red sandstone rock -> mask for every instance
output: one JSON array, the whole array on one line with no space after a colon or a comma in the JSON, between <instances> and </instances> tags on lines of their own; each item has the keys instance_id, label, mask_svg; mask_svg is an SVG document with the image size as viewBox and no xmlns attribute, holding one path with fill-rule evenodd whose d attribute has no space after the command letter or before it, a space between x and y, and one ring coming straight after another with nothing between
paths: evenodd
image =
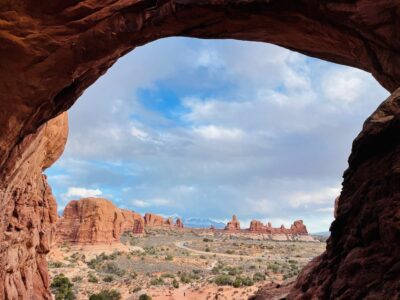
<instances>
[{"instance_id":1,"label":"red sandstone rock","mask_svg":"<svg viewBox=\"0 0 400 300\"><path fill-rule=\"evenodd\" d=\"M144 220L145 226L150 227L163 227L165 224L164 218L161 216L154 214L150 213L146 213L144 217Z\"/></svg>"},{"instance_id":2,"label":"red sandstone rock","mask_svg":"<svg viewBox=\"0 0 400 300\"><path fill-rule=\"evenodd\" d=\"M67 114L65 113L40 127L38 131L22 144L20 149L15 149L9 159L15 161L14 169L7 173L8 186L0 191L0 198L2 202L1 216L2 236L0 263L0 299L51 299L47 269L47 263L45 258L54 237L54 225L58 218L56 203L46 177L41 171L50 166L61 154L64 148L68 132Z\"/></svg>"},{"instance_id":3,"label":"red sandstone rock","mask_svg":"<svg viewBox=\"0 0 400 300\"><path fill-rule=\"evenodd\" d=\"M72 243L78 243L89 244L118 242L122 233L126 231L134 233L143 233L144 227L144 221L140 215L131 211L119 209L110 201L101 198L85 198L83 199L70 201L64 210L63 216L59 221L57 225L57 242L61 244L65 242Z\"/></svg>"},{"instance_id":4,"label":"red sandstone rock","mask_svg":"<svg viewBox=\"0 0 400 300\"><path fill-rule=\"evenodd\" d=\"M183 229L184 227L184 225L180 218L179 218L176 220L175 227L179 229Z\"/></svg>"},{"instance_id":5,"label":"red sandstone rock","mask_svg":"<svg viewBox=\"0 0 400 300\"><path fill-rule=\"evenodd\" d=\"M212 38L230 38L274 43L319 58L356 67L371 72L380 83L393 93L392 98L366 124L361 134L354 143L349 168L344 177L343 188L326 254L308 268L309 274L302 273L290 298L310 298L315 295L327 299L361 298L394 299L399 298L398 264L399 260L399 204L397 200L399 152L398 130L400 108L396 105L399 93L394 91L400 86L398 23L399 1L374 1L368 0L338 1L274 0L264 1L174 0L152 1L26 1L0 1L0 96L0 192L1 210L0 299L47 299L49 295L44 255L47 250L46 241L50 239L55 216L55 204L45 179L39 171L42 167L36 152L43 153L40 146L46 122L69 108L80 95L120 57L137 46L168 36L186 36Z\"/></svg>"},{"instance_id":6,"label":"red sandstone rock","mask_svg":"<svg viewBox=\"0 0 400 300\"><path fill-rule=\"evenodd\" d=\"M301 235L307 235L308 233L305 225L304 225L302 220L295 221L291 226L290 229L286 229L284 225L283 226L282 224L280 228L274 228L272 227L270 222L269 221L267 225L265 225L261 222L257 220L252 220L250 224L250 226L249 231L253 233L268 234L280 234Z\"/></svg>"},{"instance_id":7,"label":"red sandstone rock","mask_svg":"<svg viewBox=\"0 0 400 300\"><path fill-rule=\"evenodd\" d=\"M236 215L233 215L231 221L228 222L225 228L225 230L232 231L236 231L240 230L240 223L237 219Z\"/></svg>"}]
</instances>

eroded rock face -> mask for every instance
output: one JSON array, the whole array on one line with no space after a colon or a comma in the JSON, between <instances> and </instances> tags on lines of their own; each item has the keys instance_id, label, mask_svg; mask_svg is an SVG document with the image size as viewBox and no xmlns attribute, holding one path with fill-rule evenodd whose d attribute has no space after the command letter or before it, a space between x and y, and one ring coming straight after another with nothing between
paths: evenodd
<instances>
[{"instance_id":1,"label":"eroded rock face","mask_svg":"<svg viewBox=\"0 0 400 300\"><path fill-rule=\"evenodd\" d=\"M239 231L240 229L240 223L237 218L236 215L233 215L231 221L228 222L225 228L225 230L230 231Z\"/></svg>"},{"instance_id":2,"label":"eroded rock face","mask_svg":"<svg viewBox=\"0 0 400 300\"><path fill-rule=\"evenodd\" d=\"M70 107L83 91L108 69L117 59L137 46L168 36L187 36L205 38L231 38L274 43L319 58L356 67L372 73L382 85L392 92L400 86L400 49L398 24L400 5L397 1L356 0L352 1L264 0L225 0L97 1L39 1L28 0L24 1L1 1L0 6L0 135L0 180L1 222L0 299L44 299L48 296L46 279L47 275L44 265L45 242L51 235L51 230L43 230L53 222L50 192L44 179L34 157L39 150L42 125ZM385 119L370 120L362 135L355 142L349 170L346 174L336 220L332 226L332 234L326 255L319 260L308 276L303 275L291 297L322 293L327 300L335 295L369 294L372 290L380 300L383 294L395 293L395 281L398 238L398 218L399 204L397 200L397 157L398 133L397 129L398 109L392 104ZM31 212L29 216L39 215L37 207L41 208L42 223L36 227L24 220L10 226L12 234L7 231L14 218L22 218L13 216L14 207ZM43 243L22 246L25 239L18 238L32 231L35 237L39 231ZM370 271L363 258L368 256L371 266L377 266L372 275L364 276L360 269ZM350 268L342 269L345 258L354 262L354 256L361 260ZM13 247L22 247L20 253L26 253L26 249L35 249L28 255L23 254L15 259ZM317 287L317 281L321 273L323 285ZM328 281L335 281L335 285L329 288ZM384 273L383 266L390 267ZM23 268L30 264L29 271Z\"/></svg>"},{"instance_id":3,"label":"eroded rock face","mask_svg":"<svg viewBox=\"0 0 400 300\"><path fill-rule=\"evenodd\" d=\"M142 234L144 229L144 222L140 214L130 211L117 208L111 201L101 198L86 198L78 200L71 200L65 208L62 217L57 224L57 244L66 243L85 244L108 243L119 242L121 234L126 231L138 234Z\"/></svg>"},{"instance_id":4,"label":"eroded rock face","mask_svg":"<svg viewBox=\"0 0 400 300\"><path fill-rule=\"evenodd\" d=\"M47 263L45 255L49 252L49 247L54 237L54 226L57 219L57 206L43 170L51 165L61 154L65 145L68 131L67 114L65 113L41 127L38 132L30 136L29 140L22 144L20 149L15 149L10 158L14 161L14 169L8 170L6 179L9 184L0 188L1 209L1 226L2 234L1 238L0 259L1 266L0 271L0 299L52 299L49 290L49 280L47 270Z\"/></svg>"},{"instance_id":5,"label":"eroded rock face","mask_svg":"<svg viewBox=\"0 0 400 300\"><path fill-rule=\"evenodd\" d=\"M294 287L288 299L400 299L400 183L400 90L397 90L384 102L378 108L365 123L361 132L353 143L352 153L349 159L349 167L345 173L342 192L337 202L336 217L330 228L331 235L328 241L326 252L312 261L300 274Z\"/></svg>"},{"instance_id":6,"label":"eroded rock face","mask_svg":"<svg viewBox=\"0 0 400 300\"><path fill-rule=\"evenodd\" d=\"M286 229L283 224L281 227L277 228L272 227L271 223L269 222L265 225L260 221L256 220L252 220L250 224L249 231L253 233L268 234L279 234L300 235L308 235L308 232L306 226L304 225L302 220L298 220L293 223L290 228L291 229Z\"/></svg>"},{"instance_id":7,"label":"eroded rock face","mask_svg":"<svg viewBox=\"0 0 400 300\"><path fill-rule=\"evenodd\" d=\"M165 224L164 218L162 216L150 213L146 213L144 217L144 220L145 226L150 227L163 227Z\"/></svg>"}]
</instances>

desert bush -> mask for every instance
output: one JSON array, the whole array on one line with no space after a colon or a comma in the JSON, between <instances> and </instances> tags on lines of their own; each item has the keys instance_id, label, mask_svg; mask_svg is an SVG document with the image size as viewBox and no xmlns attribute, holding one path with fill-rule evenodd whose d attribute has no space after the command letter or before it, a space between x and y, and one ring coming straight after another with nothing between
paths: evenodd
<instances>
[{"instance_id":1,"label":"desert bush","mask_svg":"<svg viewBox=\"0 0 400 300\"><path fill-rule=\"evenodd\" d=\"M228 249L230 250L226 250L226 253L229 254L233 254L234 252L235 251Z\"/></svg>"},{"instance_id":2,"label":"desert bush","mask_svg":"<svg viewBox=\"0 0 400 300\"><path fill-rule=\"evenodd\" d=\"M265 278L265 275L259 272L256 272L253 276L253 281L256 281L254 282L265 280L266 276Z\"/></svg>"},{"instance_id":3,"label":"desert bush","mask_svg":"<svg viewBox=\"0 0 400 300\"><path fill-rule=\"evenodd\" d=\"M172 283L172 286L175 288L179 288L179 283L175 278Z\"/></svg>"},{"instance_id":4,"label":"desert bush","mask_svg":"<svg viewBox=\"0 0 400 300\"><path fill-rule=\"evenodd\" d=\"M219 275L214 279L215 284L220 285L232 285L233 283L232 279L229 275L223 274Z\"/></svg>"},{"instance_id":5,"label":"desert bush","mask_svg":"<svg viewBox=\"0 0 400 300\"><path fill-rule=\"evenodd\" d=\"M205 250L205 252L210 252L210 248L208 247L206 247Z\"/></svg>"},{"instance_id":6,"label":"desert bush","mask_svg":"<svg viewBox=\"0 0 400 300\"><path fill-rule=\"evenodd\" d=\"M64 274L60 274L60 275L55 276L50 286L55 296L55 300L71 300L75 299L74 293L73 293L72 289L73 285L70 281Z\"/></svg>"},{"instance_id":7,"label":"desert bush","mask_svg":"<svg viewBox=\"0 0 400 300\"><path fill-rule=\"evenodd\" d=\"M142 294L141 296L140 294L139 300L152 300L152 297L146 294Z\"/></svg>"},{"instance_id":8,"label":"desert bush","mask_svg":"<svg viewBox=\"0 0 400 300\"><path fill-rule=\"evenodd\" d=\"M252 286L254 284L253 280L249 277L245 276L247 277L243 277L242 280L242 284L245 286Z\"/></svg>"},{"instance_id":9,"label":"desert bush","mask_svg":"<svg viewBox=\"0 0 400 300\"><path fill-rule=\"evenodd\" d=\"M103 271L106 273L109 273L114 274L118 276L122 276L125 274L125 270L119 268L115 262L108 262L102 266L101 269Z\"/></svg>"},{"instance_id":10,"label":"desert bush","mask_svg":"<svg viewBox=\"0 0 400 300\"><path fill-rule=\"evenodd\" d=\"M173 256L171 255L167 255L166 257L165 255L165 260L170 261L174 260L173 259Z\"/></svg>"},{"instance_id":11,"label":"desert bush","mask_svg":"<svg viewBox=\"0 0 400 300\"><path fill-rule=\"evenodd\" d=\"M91 272L89 272L88 275L88 282L93 283L98 283L98 278Z\"/></svg>"},{"instance_id":12,"label":"desert bush","mask_svg":"<svg viewBox=\"0 0 400 300\"><path fill-rule=\"evenodd\" d=\"M154 277L156 278L151 279L150 284L153 285L164 285L165 283L163 279L164 278L158 277Z\"/></svg>"},{"instance_id":13,"label":"desert bush","mask_svg":"<svg viewBox=\"0 0 400 300\"><path fill-rule=\"evenodd\" d=\"M213 242L213 239L207 238L203 238L203 242Z\"/></svg>"},{"instance_id":14,"label":"desert bush","mask_svg":"<svg viewBox=\"0 0 400 300\"><path fill-rule=\"evenodd\" d=\"M89 298L89 300L119 300L121 299L121 295L118 291L114 290L102 290L102 291L96 294L92 294Z\"/></svg>"},{"instance_id":15,"label":"desert bush","mask_svg":"<svg viewBox=\"0 0 400 300\"><path fill-rule=\"evenodd\" d=\"M61 262L57 261L53 262L51 260L48 264L48 267L51 268L59 268L64 267L64 264Z\"/></svg>"},{"instance_id":16,"label":"desert bush","mask_svg":"<svg viewBox=\"0 0 400 300\"><path fill-rule=\"evenodd\" d=\"M114 278L112 275L108 275L102 279L104 280L102 281L107 282L111 282L115 279Z\"/></svg>"}]
</instances>

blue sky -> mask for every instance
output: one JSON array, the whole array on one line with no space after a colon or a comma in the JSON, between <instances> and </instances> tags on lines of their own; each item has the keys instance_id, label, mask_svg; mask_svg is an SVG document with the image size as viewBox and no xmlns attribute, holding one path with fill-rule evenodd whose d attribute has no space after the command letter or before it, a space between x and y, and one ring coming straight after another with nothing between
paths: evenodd
<instances>
[{"instance_id":1,"label":"blue sky","mask_svg":"<svg viewBox=\"0 0 400 300\"><path fill-rule=\"evenodd\" d=\"M281 224L289 225L294 219L303 219L312 232L327 231L332 219L334 198L340 193L342 172L346 169L352 141L360 130L363 122L388 94L370 75L362 71L321 61L270 44L225 40L203 40L183 38L167 38L136 49L118 61L109 71L87 90L70 110L70 136L64 153L59 161L46 171L61 211L69 200L90 196L100 196L110 199L119 206L141 212L149 212L186 217L206 217L218 220L227 220L234 212L246 226L253 217L277 226Z\"/></svg>"}]
</instances>

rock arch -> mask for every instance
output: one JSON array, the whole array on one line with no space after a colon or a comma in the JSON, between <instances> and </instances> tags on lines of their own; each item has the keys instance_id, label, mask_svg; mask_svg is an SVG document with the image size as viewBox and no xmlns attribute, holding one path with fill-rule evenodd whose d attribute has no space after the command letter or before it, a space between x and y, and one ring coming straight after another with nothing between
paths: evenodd
<instances>
[{"instance_id":1,"label":"rock arch","mask_svg":"<svg viewBox=\"0 0 400 300\"><path fill-rule=\"evenodd\" d=\"M400 249L399 183L400 145L398 131L400 120L398 100L400 93L394 91L400 86L399 51L399 23L400 5L393 1L355 0L351 1L281 0L73 0L58 1L9 0L0 2L0 199L1 203L0 288L0 299L50 299L45 258L51 238L52 225L56 219L54 198L41 172L59 156L65 143L67 123L63 112L69 108L85 89L107 70L118 58L136 47L160 38L171 36L183 36L203 38L229 38L273 43L312 56L369 71L386 89L393 93L366 122L361 133L354 142L348 170L344 174L343 188L327 251L302 272L289 298L308 299L313 297L322 299L345 298L392 298L399 295Z\"/></svg>"}]
</instances>

